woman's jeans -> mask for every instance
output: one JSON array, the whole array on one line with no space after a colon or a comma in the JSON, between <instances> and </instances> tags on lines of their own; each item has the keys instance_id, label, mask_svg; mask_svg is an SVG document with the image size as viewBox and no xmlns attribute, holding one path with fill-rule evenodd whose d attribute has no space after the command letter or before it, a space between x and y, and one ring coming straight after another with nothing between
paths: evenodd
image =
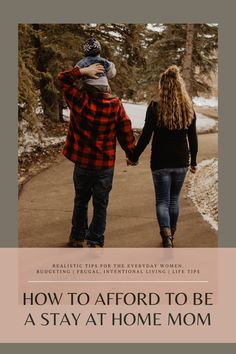
<instances>
[{"instance_id":1,"label":"woman's jeans","mask_svg":"<svg viewBox=\"0 0 236 354\"><path fill-rule=\"evenodd\" d=\"M109 192L111 191L114 171L114 168L99 170L91 170L79 167L79 165L75 164L73 177L75 190L74 208L72 220L72 227L70 239L79 240L87 239L95 243L103 243L106 224L106 214L109 198ZM93 217L89 227L88 226L88 204L92 196L93 204Z\"/></svg>"},{"instance_id":2,"label":"woman's jeans","mask_svg":"<svg viewBox=\"0 0 236 354\"><path fill-rule=\"evenodd\" d=\"M169 228L176 230L176 227L179 214L179 197L181 189L183 185L184 181L188 168L186 167L182 167L178 168L166 168L152 171L153 179L155 188L156 202L156 213L160 229Z\"/></svg>"}]
</instances>

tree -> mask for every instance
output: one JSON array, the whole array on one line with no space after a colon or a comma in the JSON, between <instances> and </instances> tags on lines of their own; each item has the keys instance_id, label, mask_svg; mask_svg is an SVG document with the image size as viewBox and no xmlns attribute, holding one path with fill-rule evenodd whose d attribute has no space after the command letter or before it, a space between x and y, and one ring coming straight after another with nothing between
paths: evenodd
<instances>
[{"instance_id":1,"label":"tree","mask_svg":"<svg viewBox=\"0 0 236 354\"><path fill-rule=\"evenodd\" d=\"M37 47L37 69L40 73L40 78L39 85L41 98L41 102L45 117L53 121L57 121L62 120L62 111L63 107L61 94L58 90L56 84L57 73L67 66L73 65L77 58L80 52L78 46L80 42L77 37L80 27L71 25L64 25L66 26L56 24L48 25L32 25L37 34L36 49Z\"/></svg>"},{"instance_id":2,"label":"tree","mask_svg":"<svg viewBox=\"0 0 236 354\"><path fill-rule=\"evenodd\" d=\"M140 87L140 83L144 70L145 64L144 49L144 45L146 33L146 25L142 24L99 24L91 26L87 26L86 31L87 35L96 37L101 42L102 50L102 56L104 56L115 63L117 70L117 74L114 80L110 80L110 86L115 94L122 98L133 100L139 99Z\"/></svg>"},{"instance_id":3,"label":"tree","mask_svg":"<svg viewBox=\"0 0 236 354\"><path fill-rule=\"evenodd\" d=\"M217 49L218 41L218 26L214 24L162 24L153 26L147 51L147 75L146 86L147 96L151 98L157 94L157 85L160 73L167 69L167 67L174 64L183 68L182 73L189 91L190 96L210 93L211 88L209 84L210 75L217 70L217 58L215 54Z\"/></svg>"},{"instance_id":4,"label":"tree","mask_svg":"<svg viewBox=\"0 0 236 354\"><path fill-rule=\"evenodd\" d=\"M210 92L209 76L217 69L217 59L216 55L218 35L218 27L214 24L155 24L151 25L141 24L25 24L19 25L19 119L25 119L33 122L36 117L36 111L38 104L42 106L45 118L54 122L63 121L62 111L65 104L56 84L56 79L59 71L72 67L83 57L82 45L87 38L94 36L101 42L102 50L101 55L114 62L117 69L117 76L109 82L114 94L124 99L135 101L144 101L157 96L159 76L168 66L175 64L182 67L182 72L189 93L194 96Z\"/></svg>"},{"instance_id":5,"label":"tree","mask_svg":"<svg viewBox=\"0 0 236 354\"><path fill-rule=\"evenodd\" d=\"M30 25L25 24L23 25L19 25L18 32L19 44L18 49L18 68L19 66L18 75L18 108L19 120L24 120L28 121L29 125L33 126L36 119L36 112L38 101L37 87L38 79L38 73L36 69L35 56L35 50L34 46L35 36L33 31Z\"/></svg>"},{"instance_id":6,"label":"tree","mask_svg":"<svg viewBox=\"0 0 236 354\"><path fill-rule=\"evenodd\" d=\"M193 55L194 37L195 25L193 24L187 24L186 27L186 39L185 50L184 55L182 60L183 66L182 76L185 81L186 89L190 96L192 96L193 88L193 77L194 73L193 62Z\"/></svg>"}]
</instances>

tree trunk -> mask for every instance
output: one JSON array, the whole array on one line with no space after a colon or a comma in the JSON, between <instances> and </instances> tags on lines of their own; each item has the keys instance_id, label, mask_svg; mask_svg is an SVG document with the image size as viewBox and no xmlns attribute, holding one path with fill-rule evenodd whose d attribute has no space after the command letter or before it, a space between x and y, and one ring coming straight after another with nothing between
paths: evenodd
<instances>
[{"instance_id":1,"label":"tree trunk","mask_svg":"<svg viewBox=\"0 0 236 354\"><path fill-rule=\"evenodd\" d=\"M194 29L194 24L187 24L186 34L186 38L185 53L183 59L183 78L185 82L186 89L190 97L192 97L193 89L192 91L193 75L193 69L194 71L193 64L193 45L194 33L195 27Z\"/></svg>"},{"instance_id":2,"label":"tree trunk","mask_svg":"<svg viewBox=\"0 0 236 354\"><path fill-rule=\"evenodd\" d=\"M58 98L58 94L54 86L53 79L51 75L52 74L46 73L48 72L45 73L41 71L41 78L39 84L40 91L41 97L42 108L43 108L45 118L46 118L52 121L57 122L59 121L59 109Z\"/></svg>"},{"instance_id":3,"label":"tree trunk","mask_svg":"<svg viewBox=\"0 0 236 354\"><path fill-rule=\"evenodd\" d=\"M39 82L39 86L41 97L42 108L43 108L45 118L50 120L56 122L60 121L59 112L59 108L58 95L54 84L52 75L47 71L47 63L45 59L46 55L45 54L45 49L41 41L39 33L35 36L35 46L37 49L37 55L36 53L37 61L37 69L41 74L41 78ZM33 24L32 26L36 33L40 30L39 25Z\"/></svg>"}]
</instances>

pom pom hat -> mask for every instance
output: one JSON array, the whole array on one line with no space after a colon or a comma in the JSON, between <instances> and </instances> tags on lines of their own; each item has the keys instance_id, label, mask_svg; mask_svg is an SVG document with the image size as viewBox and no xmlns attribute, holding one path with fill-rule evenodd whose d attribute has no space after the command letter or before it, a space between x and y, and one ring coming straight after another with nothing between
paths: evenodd
<instances>
[{"instance_id":1,"label":"pom pom hat","mask_svg":"<svg viewBox=\"0 0 236 354\"><path fill-rule=\"evenodd\" d=\"M101 50L101 45L99 41L94 38L90 38L84 43L83 47L84 55L87 56L95 56L99 54L100 54Z\"/></svg>"}]
</instances>

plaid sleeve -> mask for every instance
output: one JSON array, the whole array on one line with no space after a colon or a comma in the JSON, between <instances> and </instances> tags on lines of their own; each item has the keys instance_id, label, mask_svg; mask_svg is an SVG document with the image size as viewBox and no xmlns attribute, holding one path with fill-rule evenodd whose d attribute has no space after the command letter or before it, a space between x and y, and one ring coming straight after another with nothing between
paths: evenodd
<instances>
[{"instance_id":1,"label":"plaid sleeve","mask_svg":"<svg viewBox=\"0 0 236 354\"><path fill-rule=\"evenodd\" d=\"M122 148L126 153L127 156L131 155L135 147L135 137L134 137L132 128L131 121L126 113L122 103L120 103L119 112L118 110L117 129L117 138Z\"/></svg>"},{"instance_id":2,"label":"plaid sleeve","mask_svg":"<svg viewBox=\"0 0 236 354\"><path fill-rule=\"evenodd\" d=\"M59 87L63 92L65 98L70 108L73 101L73 98L76 97L77 101L81 99L82 99L83 94L82 93L75 84L76 80L82 77L82 75L79 68L75 66L75 68L59 73L57 80L58 85Z\"/></svg>"}]
</instances>

